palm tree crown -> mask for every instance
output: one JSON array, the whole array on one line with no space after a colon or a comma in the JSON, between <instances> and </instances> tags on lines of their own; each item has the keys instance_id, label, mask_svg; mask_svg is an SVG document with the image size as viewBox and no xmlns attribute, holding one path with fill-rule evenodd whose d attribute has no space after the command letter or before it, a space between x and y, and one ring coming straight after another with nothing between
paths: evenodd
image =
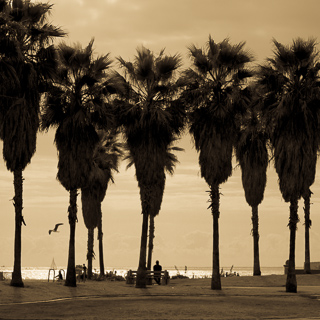
<instances>
[{"instance_id":1,"label":"palm tree crown","mask_svg":"<svg viewBox=\"0 0 320 320\"><path fill-rule=\"evenodd\" d=\"M318 105L319 99L319 76L320 64L318 60L318 53L315 49L315 40L311 39L305 41L299 38L294 40L292 46L285 46L274 40L275 49L273 58L268 59L267 64L260 67L258 81L262 86L264 93L263 115L267 122L271 142L274 148L275 167L279 177L279 184L284 200L298 199L307 191L314 181L317 152L319 141L319 109Z\"/></svg>"},{"instance_id":2,"label":"palm tree crown","mask_svg":"<svg viewBox=\"0 0 320 320\"><path fill-rule=\"evenodd\" d=\"M100 217L99 204L103 201L106 193L109 182L114 182L113 177L113 173L118 171L119 162L122 154L121 146L116 139L116 134L112 133L107 134L105 131L98 131L99 141L94 150L91 171L88 177L86 186L82 188L82 198L87 200L82 201L83 207L83 214L85 223L88 228L97 228Z\"/></svg>"},{"instance_id":3,"label":"palm tree crown","mask_svg":"<svg viewBox=\"0 0 320 320\"><path fill-rule=\"evenodd\" d=\"M233 139L235 136L236 115L242 112L248 101L246 97L247 89L243 87L247 79L251 77L253 73L245 66L252 61L252 56L244 50L244 41L236 45L231 45L227 39L219 43L215 43L213 39L209 36L209 40L205 49L198 48L193 45L189 47L190 54L194 67L185 71L181 80L181 85L186 85L186 89L184 95L186 101L190 107L189 119L190 123L190 132L194 139L196 149L200 152L199 161L201 169L201 174L209 185L220 184L226 181L232 172L232 155Z\"/></svg>"},{"instance_id":4,"label":"palm tree crown","mask_svg":"<svg viewBox=\"0 0 320 320\"><path fill-rule=\"evenodd\" d=\"M60 37L66 34L59 28L47 23L47 18L53 5L41 3L34 4L29 1L15 0L10 3L1 0L1 10L0 57L0 67L3 72L3 78L6 82L1 82L1 91L5 94L1 96L1 124L0 136L4 142L3 154L8 170L13 171L19 168L24 169L31 159L36 149L36 135L39 125L40 94L45 91L48 82L52 81L56 69L55 50L51 43L55 37Z\"/></svg>"},{"instance_id":5,"label":"palm tree crown","mask_svg":"<svg viewBox=\"0 0 320 320\"><path fill-rule=\"evenodd\" d=\"M81 187L86 185L87 177L91 169L92 159L92 155L96 144L100 140L95 128L108 129L112 123L111 105L105 99L106 87L108 83L112 82L112 75L106 72L110 66L111 62L108 55L102 56L93 60L93 40L83 50L80 45L70 46L64 43L59 44L59 56L60 68L57 80L48 93L47 102L47 106L43 113L42 122L42 128L47 129L51 127L57 127L55 138L55 142L59 151L58 178L64 187L68 190Z\"/></svg>"},{"instance_id":6,"label":"palm tree crown","mask_svg":"<svg viewBox=\"0 0 320 320\"><path fill-rule=\"evenodd\" d=\"M267 179L266 171L268 164L267 135L262 127L257 115L254 111L250 113L249 118L246 118L239 133L236 145L236 156L242 171L242 183L244 188L246 201L252 207L258 206L262 202Z\"/></svg>"},{"instance_id":7,"label":"palm tree crown","mask_svg":"<svg viewBox=\"0 0 320 320\"><path fill-rule=\"evenodd\" d=\"M155 182L163 180L163 170L166 169L171 173L173 167L170 160L176 161L173 154L167 151L180 134L184 124L184 110L182 105L178 101L176 96L177 90L174 79L174 72L180 67L180 58L178 55L170 56L165 56L162 50L157 58L149 49L142 47L137 49L137 53L134 63L124 61L122 58L118 58L120 65L125 71L125 81L127 85L127 93L125 97L125 102L121 102L117 112L118 120L119 124L123 126L126 140L130 154L130 157L136 168L136 174L139 185L147 186L151 187Z\"/></svg>"}]
</instances>

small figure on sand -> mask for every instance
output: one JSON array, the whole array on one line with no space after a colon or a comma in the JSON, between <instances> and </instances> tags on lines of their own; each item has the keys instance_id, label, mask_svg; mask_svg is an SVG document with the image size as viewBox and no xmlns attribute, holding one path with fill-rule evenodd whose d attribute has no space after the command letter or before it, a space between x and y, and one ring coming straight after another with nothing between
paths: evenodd
<instances>
[{"instance_id":1,"label":"small figure on sand","mask_svg":"<svg viewBox=\"0 0 320 320\"><path fill-rule=\"evenodd\" d=\"M153 267L154 275L154 279L159 286L161 284L160 279L161 281L161 276L162 266L160 265L158 260L157 260L155 265Z\"/></svg>"}]
</instances>

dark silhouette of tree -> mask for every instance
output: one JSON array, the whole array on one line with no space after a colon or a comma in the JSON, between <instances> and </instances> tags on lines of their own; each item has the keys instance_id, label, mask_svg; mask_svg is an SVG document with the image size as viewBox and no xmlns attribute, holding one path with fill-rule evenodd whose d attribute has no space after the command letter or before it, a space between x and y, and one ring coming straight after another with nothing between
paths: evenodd
<instances>
[{"instance_id":1,"label":"dark silhouette of tree","mask_svg":"<svg viewBox=\"0 0 320 320\"><path fill-rule=\"evenodd\" d=\"M249 100L245 98L248 90L243 87L246 81L252 74L245 66L252 61L251 55L244 50L244 42L234 45L230 44L228 38L217 44L210 36L206 48L199 48L194 45L189 46L190 56L193 63L193 67L185 71L180 81L180 86L185 86L185 90L182 96L189 108L190 133L193 137L196 149L199 153L199 162L201 174L209 186L210 206L213 217L213 257L211 289L217 290L221 289L219 258L219 210L220 198L219 185L227 181L232 173L232 157L233 147L235 143L237 114L241 114Z\"/></svg>"},{"instance_id":2,"label":"dark silhouette of tree","mask_svg":"<svg viewBox=\"0 0 320 320\"><path fill-rule=\"evenodd\" d=\"M133 62L128 62L119 56L118 60L124 72L124 82L127 86L126 94L122 100L117 102L117 115L118 125L122 126L130 158L135 167L137 180L139 185L143 219L142 226L140 253L136 287L142 288L146 287L146 260L148 225L149 215L159 213L156 208L160 209L161 201L163 193L156 190L164 190L165 176L165 170L172 174L176 157L167 149L178 150L170 146L180 135L184 126L184 108L177 98L177 87L175 83L175 72L180 66L181 60L179 55L170 56L164 55L164 49L157 56L145 47L137 48L137 54Z\"/></svg>"},{"instance_id":3,"label":"dark silhouette of tree","mask_svg":"<svg viewBox=\"0 0 320 320\"><path fill-rule=\"evenodd\" d=\"M92 276L93 239L94 228L98 227L99 250L100 272L100 278L104 276L103 246L102 215L101 204L105 197L109 182L114 182L113 176L113 172L118 172L119 161L122 155L122 149L121 144L117 142L117 133L112 131L108 133L101 131L99 133L99 142L94 150L93 159L93 165L86 186L81 189L82 199L82 205L83 215L86 226L88 229L88 251L87 255L88 263L88 279Z\"/></svg>"},{"instance_id":4,"label":"dark silhouette of tree","mask_svg":"<svg viewBox=\"0 0 320 320\"><path fill-rule=\"evenodd\" d=\"M64 32L47 22L47 18L53 6L46 3L33 3L21 0L5 1L1 0L0 5L0 101L1 108L0 115L0 137L3 141L3 156L8 170L14 173L14 193L13 202L15 209L15 232L14 255L14 266L12 275L11 286L24 287L21 275L21 227L25 222L22 214L23 204L23 171L30 162L36 150L36 137L39 126L39 118L41 94L46 90L48 84L53 78L56 67L55 52L52 42L54 38L63 36Z\"/></svg>"},{"instance_id":5,"label":"dark silhouette of tree","mask_svg":"<svg viewBox=\"0 0 320 320\"><path fill-rule=\"evenodd\" d=\"M76 286L75 255L75 230L77 219L77 201L78 189L86 186L89 174L92 170L92 158L96 145L100 141L96 129L108 130L112 125L112 107L104 97L108 87L105 83L110 78L108 73L111 62L108 54L94 58L93 53L93 39L84 49L78 44L71 46L61 42L58 53L60 64L60 71L55 83L50 89L42 117L42 129L56 128L55 141L58 152L58 169L57 178L70 195L70 202L68 210L68 216L70 227L70 235L68 262L65 286Z\"/></svg>"},{"instance_id":6,"label":"dark silhouette of tree","mask_svg":"<svg viewBox=\"0 0 320 320\"><path fill-rule=\"evenodd\" d=\"M262 111L266 121L269 134L274 153L275 168L279 178L279 186L284 200L290 203L290 215L289 219L290 243L289 263L286 287L286 292L297 292L297 284L295 272L295 244L297 223L299 222L298 212L298 200L307 192L314 181L317 157L317 152L319 145L319 122L319 74L320 64L317 60L316 44L314 39L304 40L298 37L290 46L286 46L274 40L274 53L273 58L268 58L266 65L260 66L259 75L259 82L264 91Z\"/></svg>"},{"instance_id":7,"label":"dark silhouette of tree","mask_svg":"<svg viewBox=\"0 0 320 320\"><path fill-rule=\"evenodd\" d=\"M267 136L261 123L258 119L257 113L250 109L248 117L245 117L238 134L238 139L236 145L236 156L241 168L242 174L242 182L245 193L246 202L252 207L252 228L254 255L254 259L253 276L261 276L259 250L259 224L258 207L263 199L267 178L267 174L266 174L268 163Z\"/></svg>"}]
</instances>

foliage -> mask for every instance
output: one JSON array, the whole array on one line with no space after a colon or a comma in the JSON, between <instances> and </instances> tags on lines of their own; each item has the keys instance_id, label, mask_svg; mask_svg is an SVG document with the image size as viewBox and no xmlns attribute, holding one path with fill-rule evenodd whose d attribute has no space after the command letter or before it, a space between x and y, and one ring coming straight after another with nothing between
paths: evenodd
<instances>
[{"instance_id":1,"label":"foliage","mask_svg":"<svg viewBox=\"0 0 320 320\"><path fill-rule=\"evenodd\" d=\"M137 49L137 54L133 63L118 57L120 67L124 69L123 83L126 90L122 100L117 102L116 112L118 125L124 127L124 134L129 152L130 163L135 165L136 175L141 192L141 200L144 196L145 188L149 189L158 184L159 186L154 189L158 195L152 195L153 199L159 199L163 195L165 176L164 169L173 174L174 164L177 160L175 156L171 151L179 149L172 147L172 143L179 137L183 129L185 114L184 107L177 98L178 88L175 82L175 71L180 67L181 59L179 55L169 56L164 55L164 50L157 56L147 49L142 47ZM156 207L160 208L159 203Z\"/></svg>"},{"instance_id":2,"label":"foliage","mask_svg":"<svg viewBox=\"0 0 320 320\"><path fill-rule=\"evenodd\" d=\"M189 47L190 55L193 63L193 67L186 70L183 74L179 81L179 85L183 87L184 91L182 97L189 108L188 118L190 123L190 132L194 138L195 146L199 154L199 162L201 169L201 175L211 187L213 185L218 185L226 181L232 172L232 153L235 137L236 122L239 114L243 113L250 100L249 96L249 92L245 85L248 79L252 76L252 72L247 68L247 64L252 61L252 57L248 52L244 50L244 42L234 45L230 45L228 38L217 44L209 35L209 40L206 47L202 49L192 45Z\"/></svg>"},{"instance_id":3,"label":"foliage","mask_svg":"<svg viewBox=\"0 0 320 320\"><path fill-rule=\"evenodd\" d=\"M314 39L304 40L297 38L291 46L285 46L274 40L274 57L267 60L267 63L259 68L258 82L262 88L263 102L261 110L268 129L271 143L274 149L275 169L278 174L280 190L285 201L299 199L314 182L317 156L317 151L319 144L319 89L320 85L319 76L320 64L318 60L318 53L315 47L316 43Z\"/></svg>"},{"instance_id":4,"label":"foliage","mask_svg":"<svg viewBox=\"0 0 320 320\"><path fill-rule=\"evenodd\" d=\"M121 144L117 142L117 135L113 132L108 133L99 130L99 142L96 146L93 155L93 165L87 181L86 186L81 189L83 217L87 228L94 228L98 226L99 221L101 218L101 208L100 204L103 200L105 196L109 182L114 182L113 177L113 172L118 172L119 161L122 155L122 148Z\"/></svg>"},{"instance_id":5,"label":"foliage","mask_svg":"<svg viewBox=\"0 0 320 320\"><path fill-rule=\"evenodd\" d=\"M84 49L78 44L72 46L62 43L59 46L58 54L60 66L58 75L56 80L48 92L46 104L42 118L42 129L48 129L51 127L56 127L55 143L59 152L58 174L57 176L62 185L68 190L85 186L89 175L92 169L92 155L96 145L100 140L95 128L109 130L113 124L112 115L112 104L105 98L107 85L112 87L112 72L108 72L111 62L108 54L93 59L93 39Z\"/></svg>"},{"instance_id":6,"label":"foliage","mask_svg":"<svg viewBox=\"0 0 320 320\"><path fill-rule=\"evenodd\" d=\"M238 135L236 146L236 156L241 168L242 174L242 182L245 193L245 197L248 204L252 207L256 207L262 202L267 179L267 174L266 174L268 163L267 136L258 118L257 114L252 110L242 123L241 129Z\"/></svg>"},{"instance_id":7,"label":"foliage","mask_svg":"<svg viewBox=\"0 0 320 320\"><path fill-rule=\"evenodd\" d=\"M18 169L23 170L30 161L36 149L36 135L39 124L40 95L47 87L49 83L53 80L56 68L55 53L52 43L53 39L64 35L60 28L51 25L47 21L52 5L41 3L34 4L29 1L17 0L10 2L1 0L0 7L0 69L1 73L0 80L0 102L1 106L0 119L0 136L4 143L3 154L7 167L11 171Z\"/></svg>"}]
</instances>

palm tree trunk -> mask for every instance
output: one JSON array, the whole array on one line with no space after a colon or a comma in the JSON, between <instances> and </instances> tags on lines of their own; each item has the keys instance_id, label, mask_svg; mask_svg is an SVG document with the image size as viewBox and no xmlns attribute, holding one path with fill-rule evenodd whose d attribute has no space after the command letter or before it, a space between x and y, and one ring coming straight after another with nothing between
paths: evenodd
<instances>
[{"instance_id":1,"label":"palm tree trunk","mask_svg":"<svg viewBox=\"0 0 320 320\"><path fill-rule=\"evenodd\" d=\"M258 206L254 206L253 208L252 206L252 223L253 227L252 230L254 249L254 268L253 275L256 276L260 276L261 274L260 266L259 251L259 223L258 210Z\"/></svg>"},{"instance_id":2,"label":"palm tree trunk","mask_svg":"<svg viewBox=\"0 0 320 320\"><path fill-rule=\"evenodd\" d=\"M75 233L77 218L77 189L73 189L71 190L70 191L70 202L68 210L69 214L68 216L70 228L69 250L67 271L65 285L67 286L76 287L76 280L75 257Z\"/></svg>"},{"instance_id":3,"label":"palm tree trunk","mask_svg":"<svg viewBox=\"0 0 320 320\"><path fill-rule=\"evenodd\" d=\"M304 271L307 275L311 273L310 262L310 233L309 235L311 225L310 214L310 202L311 192L310 189L307 195L302 198L304 198L304 202L305 222L305 256Z\"/></svg>"},{"instance_id":4,"label":"palm tree trunk","mask_svg":"<svg viewBox=\"0 0 320 320\"><path fill-rule=\"evenodd\" d=\"M139 288L146 288L146 253L147 243L148 223L148 215L146 212L142 214L143 216L142 228L141 241L140 249L139 264L137 272L136 287Z\"/></svg>"},{"instance_id":5,"label":"palm tree trunk","mask_svg":"<svg viewBox=\"0 0 320 320\"><path fill-rule=\"evenodd\" d=\"M211 290L221 290L220 268L219 263L219 218L220 214L219 210L220 200L219 185L211 186L210 194L211 208L213 218L213 256L212 273Z\"/></svg>"},{"instance_id":6,"label":"palm tree trunk","mask_svg":"<svg viewBox=\"0 0 320 320\"><path fill-rule=\"evenodd\" d=\"M13 203L15 207L15 231L14 254L14 267L12 275L12 279L10 285L17 287L24 287L24 284L22 280L21 269L21 227L24 220L22 214L23 196L22 198L23 188L23 183L22 170L14 170L14 186L15 194L13 199Z\"/></svg>"},{"instance_id":7,"label":"palm tree trunk","mask_svg":"<svg viewBox=\"0 0 320 320\"><path fill-rule=\"evenodd\" d=\"M87 255L88 265L88 279L92 279L92 263L94 255L94 228L89 228L88 231Z\"/></svg>"},{"instance_id":8,"label":"palm tree trunk","mask_svg":"<svg viewBox=\"0 0 320 320\"><path fill-rule=\"evenodd\" d=\"M148 233L148 222L150 211L150 193L148 187L140 186L141 203L142 207L142 213L143 219L142 223L141 242L140 247L139 264L137 272L136 285L137 288L146 288L147 280L146 269L147 271L146 264L147 243Z\"/></svg>"},{"instance_id":9,"label":"palm tree trunk","mask_svg":"<svg viewBox=\"0 0 320 320\"><path fill-rule=\"evenodd\" d=\"M150 219L149 234L148 254L147 270L151 270L152 261L153 245L153 240L155 236L154 235L155 230L154 221L154 216L152 215L150 215Z\"/></svg>"},{"instance_id":10,"label":"palm tree trunk","mask_svg":"<svg viewBox=\"0 0 320 320\"><path fill-rule=\"evenodd\" d=\"M289 264L286 285L286 292L291 292L296 293L297 291L297 284L295 270L295 249L296 231L296 227L299 220L297 212L298 212L298 202L297 200L294 200L290 201L290 213L289 224L288 224L290 232L290 243Z\"/></svg>"},{"instance_id":11,"label":"palm tree trunk","mask_svg":"<svg viewBox=\"0 0 320 320\"><path fill-rule=\"evenodd\" d=\"M100 278L104 277L105 275L104 261L103 252L103 240L102 223L102 216L101 207L100 209L100 219L98 225L98 230L99 248L99 255L100 273Z\"/></svg>"}]
</instances>

